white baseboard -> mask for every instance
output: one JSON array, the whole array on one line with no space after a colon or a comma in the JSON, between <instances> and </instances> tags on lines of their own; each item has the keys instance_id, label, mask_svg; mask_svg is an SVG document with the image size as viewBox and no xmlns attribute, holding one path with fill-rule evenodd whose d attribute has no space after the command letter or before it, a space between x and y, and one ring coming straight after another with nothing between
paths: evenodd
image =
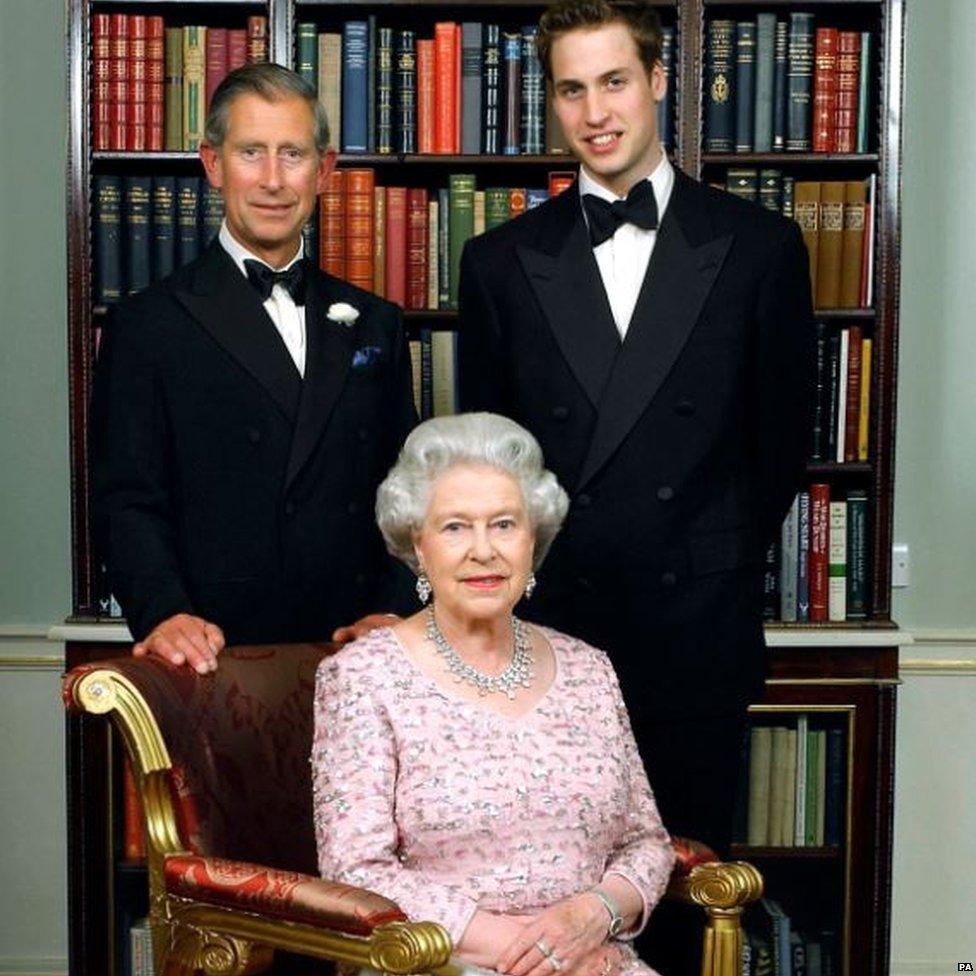
<instances>
[{"instance_id":1,"label":"white baseboard","mask_svg":"<svg viewBox=\"0 0 976 976\"><path fill-rule=\"evenodd\" d=\"M888 976L946 976L951 973L973 971L968 969L959 970L958 965L971 963L976 969L976 958L972 959L948 960L939 961L910 959L892 959Z\"/></svg>"},{"instance_id":2,"label":"white baseboard","mask_svg":"<svg viewBox=\"0 0 976 976\"><path fill-rule=\"evenodd\" d=\"M0 957L0 976L66 976L68 969L67 959L59 957L22 959L7 957Z\"/></svg>"}]
</instances>

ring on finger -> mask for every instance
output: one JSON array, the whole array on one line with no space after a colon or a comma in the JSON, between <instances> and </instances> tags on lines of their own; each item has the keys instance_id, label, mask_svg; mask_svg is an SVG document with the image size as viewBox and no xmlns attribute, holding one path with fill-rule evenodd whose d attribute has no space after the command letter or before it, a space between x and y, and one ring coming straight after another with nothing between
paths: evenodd
<instances>
[{"instance_id":1,"label":"ring on finger","mask_svg":"<svg viewBox=\"0 0 976 976\"><path fill-rule=\"evenodd\" d=\"M533 943L543 956L551 959L552 955L552 951L544 939L540 938Z\"/></svg>"},{"instance_id":2,"label":"ring on finger","mask_svg":"<svg viewBox=\"0 0 976 976\"><path fill-rule=\"evenodd\" d=\"M549 963L554 973L560 971L564 967L564 963L559 958L550 952L548 958Z\"/></svg>"},{"instance_id":3,"label":"ring on finger","mask_svg":"<svg viewBox=\"0 0 976 976\"><path fill-rule=\"evenodd\" d=\"M608 953L604 958L599 975L600 976L609 976L613 968L613 963Z\"/></svg>"}]
</instances>

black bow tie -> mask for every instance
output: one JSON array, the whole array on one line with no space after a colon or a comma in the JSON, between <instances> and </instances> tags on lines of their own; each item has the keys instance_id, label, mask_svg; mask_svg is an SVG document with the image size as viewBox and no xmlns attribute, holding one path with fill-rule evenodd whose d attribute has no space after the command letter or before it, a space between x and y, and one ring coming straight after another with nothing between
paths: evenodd
<instances>
[{"instance_id":1,"label":"black bow tie","mask_svg":"<svg viewBox=\"0 0 976 976\"><path fill-rule=\"evenodd\" d=\"M282 271L276 271L258 260L246 259L244 263L249 281L265 302L271 295L275 285L281 285L288 291L296 305L305 305L306 274L304 260L298 260L287 269Z\"/></svg>"},{"instance_id":2,"label":"black bow tie","mask_svg":"<svg viewBox=\"0 0 976 976\"><path fill-rule=\"evenodd\" d=\"M587 217L591 246L596 247L612 237L621 224L630 223L647 230L657 229L658 223L658 213L652 183L644 178L632 187L625 200L618 200L611 203L602 198L592 194L584 194L582 200Z\"/></svg>"}]
</instances>

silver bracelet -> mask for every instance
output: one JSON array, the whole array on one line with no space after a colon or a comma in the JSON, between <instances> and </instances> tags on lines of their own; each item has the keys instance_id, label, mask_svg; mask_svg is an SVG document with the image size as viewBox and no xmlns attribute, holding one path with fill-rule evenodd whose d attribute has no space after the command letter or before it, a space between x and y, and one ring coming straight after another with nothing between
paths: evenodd
<instances>
[{"instance_id":1,"label":"silver bracelet","mask_svg":"<svg viewBox=\"0 0 976 976\"><path fill-rule=\"evenodd\" d=\"M594 886L587 890L602 902L610 917L608 928L608 937L613 938L617 936L623 928L624 924L624 920L616 903L608 894L598 887Z\"/></svg>"}]
</instances>

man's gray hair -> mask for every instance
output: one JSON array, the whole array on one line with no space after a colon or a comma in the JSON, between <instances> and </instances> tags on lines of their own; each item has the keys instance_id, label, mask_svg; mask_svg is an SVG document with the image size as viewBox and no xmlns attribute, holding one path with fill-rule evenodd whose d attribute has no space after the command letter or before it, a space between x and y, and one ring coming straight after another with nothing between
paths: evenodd
<instances>
[{"instance_id":1,"label":"man's gray hair","mask_svg":"<svg viewBox=\"0 0 976 976\"><path fill-rule=\"evenodd\" d=\"M406 439L396 463L378 489L376 501L376 519L389 551L417 573L419 569L413 545L413 536L425 520L433 483L444 472L457 465L485 465L510 475L520 486L528 515L536 536L533 563L535 569L541 564L565 517L568 507L568 497L553 473L544 468L541 448L534 437L514 421L493 413L468 413L431 419L417 426Z\"/></svg>"},{"instance_id":2,"label":"man's gray hair","mask_svg":"<svg viewBox=\"0 0 976 976\"><path fill-rule=\"evenodd\" d=\"M229 110L235 99L244 94L256 94L271 103L287 97L298 97L306 101L314 115L315 144L319 152L324 153L329 147L330 133L326 113L313 88L297 73L279 65L268 62L260 62L245 65L227 74L215 90L205 124L205 140L215 148L220 148L227 134Z\"/></svg>"}]
</instances>

